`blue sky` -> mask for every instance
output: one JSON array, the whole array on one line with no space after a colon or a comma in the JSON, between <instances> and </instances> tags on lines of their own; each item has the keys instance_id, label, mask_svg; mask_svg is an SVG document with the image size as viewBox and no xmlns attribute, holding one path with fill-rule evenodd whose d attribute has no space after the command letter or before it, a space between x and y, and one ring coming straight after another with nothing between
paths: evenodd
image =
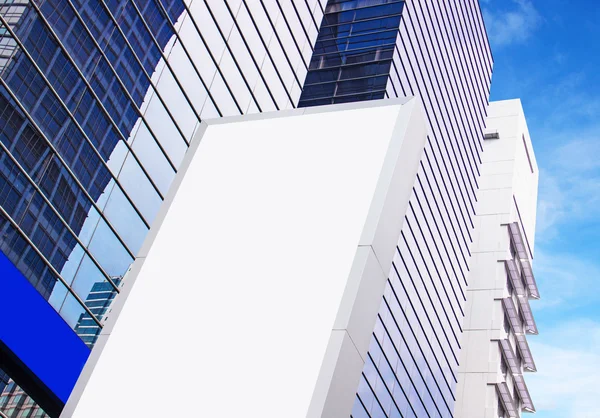
<instances>
[{"instance_id":1,"label":"blue sky","mask_svg":"<svg viewBox=\"0 0 600 418\"><path fill-rule=\"evenodd\" d=\"M518 97L522 99L540 171L540 186L534 267L543 300L531 302L541 335L529 338L539 373L526 375L539 418L600 418L600 132L600 2L593 0L481 0L495 61L492 85L492 101Z\"/></svg>"}]
</instances>

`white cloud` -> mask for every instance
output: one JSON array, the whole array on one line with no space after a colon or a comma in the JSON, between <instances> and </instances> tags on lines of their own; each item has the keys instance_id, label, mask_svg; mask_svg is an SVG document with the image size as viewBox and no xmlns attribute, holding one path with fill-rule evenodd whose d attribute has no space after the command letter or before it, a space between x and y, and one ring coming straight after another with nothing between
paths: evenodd
<instances>
[{"instance_id":1,"label":"white cloud","mask_svg":"<svg viewBox=\"0 0 600 418\"><path fill-rule=\"evenodd\" d=\"M529 339L539 372L526 377L539 416L546 418L575 418L600 417L600 328L600 322L591 320L588 316L597 315L600 298L598 285L600 277L600 264L594 255L598 252L597 241L589 237L600 228L600 125L597 121L597 115L600 110L600 102L589 88L588 78L582 72L574 72L563 76L536 96L536 102L539 126L534 138L538 162L541 166L538 211L537 247L534 268L543 299L532 304L540 327L540 335ZM558 318L564 322L556 322L545 328Z\"/></svg>"},{"instance_id":2,"label":"white cloud","mask_svg":"<svg viewBox=\"0 0 600 418\"><path fill-rule=\"evenodd\" d=\"M563 418L596 418L600 416L600 386L597 381L600 374L600 323L585 319L561 323L549 330L545 330L544 334L538 337L530 338L530 343L539 373L525 375L528 385L539 415L544 416L555 416Z\"/></svg>"},{"instance_id":3,"label":"white cloud","mask_svg":"<svg viewBox=\"0 0 600 418\"><path fill-rule=\"evenodd\" d=\"M542 298L532 303L532 307L536 313L546 309L551 309L553 314L558 306L564 311L574 311L583 306L598 302L600 298L600 292L595 291L600 277L600 266L593 260L587 260L576 255L554 251L547 252L541 247L536 250L536 255L534 263L534 268Z\"/></svg>"},{"instance_id":4,"label":"white cloud","mask_svg":"<svg viewBox=\"0 0 600 418\"><path fill-rule=\"evenodd\" d=\"M600 160L598 157L600 150L600 142L595 138L591 139L585 138L574 138L574 139L557 148L554 154L556 165L562 168L570 170L574 170L579 173L600 168Z\"/></svg>"},{"instance_id":5,"label":"white cloud","mask_svg":"<svg viewBox=\"0 0 600 418\"><path fill-rule=\"evenodd\" d=\"M541 16L535 8L530 0L512 0L513 6L512 10L495 11L491 11L488 7L484 8L483 13L490 41L494 47L498 47L515 43L520 43L526 41L541 23ZM487 4L491 4L491 1L483 1Z\"/></svg>"},{"instance_id":6,"label":"white cloud","mask_svg":"<svg viewBox=\"0 0 600 418\"><path fill-rule=\"evenodd\" d=\"M600 124L597 119L600 109L600 101L589 88L590 80L585 74L577 71L565 74L552 85L536 96L536 101L532 105L538 118L532 118L532 122L537 125L534 137L534 144L540 169L540 181L538 211L538 236L544 241L557 238L560 227L567 225L572 226L577 223L588 223L597 224L600 217L600 167Z\"/></svg>"},{"instance_id":7,"label":"white cloud","mask_svg":"<svg viewBox=\"0 0 600 418\"><path fill-rule=\"evenodd\" d=\"M597 225L600 218L600 158L600 127L590 132L575 131L551 139L547 137L538 140L560 145L551 145L544 150L543 157L537 160L541 162L539 191L537 236L543 242L560 238L559 229L568 225L573 233L577 224L580 227Z\"/></svg>"},{"instance_id":8,"label":"white cloud","mask_svg":"<svg viewBox=\"0 0 600 418\"><path fill-rule=\"evenodd\" d=\"M537 211L536 234L544 239L549 239L555 237L557 233L556 227L565 216L565 197L558 178L554 177L551 173L542 169L540 172L539 197Z\"/></svg>"}]
</instances>

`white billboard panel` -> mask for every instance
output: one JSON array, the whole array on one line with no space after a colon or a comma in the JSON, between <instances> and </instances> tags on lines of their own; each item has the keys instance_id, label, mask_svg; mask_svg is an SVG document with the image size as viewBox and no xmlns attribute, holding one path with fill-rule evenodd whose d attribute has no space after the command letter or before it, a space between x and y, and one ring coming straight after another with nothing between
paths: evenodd
<instances>
[{"instance_id":1,"label":"white billboard panel","mask_svg":"<svg viewBox=\"0 0 600 418\"><path fill-rule=\"evenodd\" d=\"M63 416L87 417L266 417L349 416L360 373L425 139L425 125L415 99L362 106L340 106L242 117L205 124L199 133L146 245L125 281L126 286Z\"/></svg>"}]
</instances>

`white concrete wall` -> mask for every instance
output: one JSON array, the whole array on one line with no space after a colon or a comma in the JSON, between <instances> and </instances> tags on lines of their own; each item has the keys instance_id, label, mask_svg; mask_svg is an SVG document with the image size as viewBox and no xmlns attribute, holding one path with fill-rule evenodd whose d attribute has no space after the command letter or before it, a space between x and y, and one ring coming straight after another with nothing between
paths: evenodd
<instances>
[{"instance_id":1,"label":"white concrete wall","mask_svg":"<svg viewBox=\"0 0 600 418\"><path fill-rule=\"evenodd\" d=\"M474 241L471 249L472 255L460 361L455 418L488 418L497 417L498 398L494 384L505 380L500 370L501 354L497 340L509 337L504 328L504 312L500 299L508 297L507 278L504 260L511 258L510 241L507 224L519 221L524 239L533 254L538 178L538 171L522 107L519 99L490 103L487 121L487 131L498 131L500 138L484 141L481 171L480 186L476 211ZM513 350L517 351L514 337L510 331L510 340ZM514 394L512 379L507 379L508 388ZM512 297L517 306L518 298Z\"/></svg>"},{"instance_id":2,"label":"white concrete wall","mask_svg":"<svg viewBox=\"0 0 600 418\"><path fill-rule=\"evenodd\" d=\"M424 115L414 98L366 104L334 106L216 120L204 126L196 137L162 212L130 273L122 292L62 417L162 417L169 416L345 418L349 417L396 245L407 207L426 137ZM156 392L157 379L173 383L160 388L161 398L194 400L190 402L154 402L148 395ZM106 387L126 388L106 397Z\"/></svg>"}]
</instances>

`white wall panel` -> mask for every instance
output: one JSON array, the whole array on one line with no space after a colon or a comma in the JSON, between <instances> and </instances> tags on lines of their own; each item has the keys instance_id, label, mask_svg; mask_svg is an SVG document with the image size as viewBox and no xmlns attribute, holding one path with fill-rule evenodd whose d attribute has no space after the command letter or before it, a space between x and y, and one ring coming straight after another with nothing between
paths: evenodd
<instances>
[{"instance_id":1,"label":"white wall panel","mask_svg":"<svg viewBox=\"0 0 600 418\"><path fill-rule=\"evenodd\" d=\"M515 354L518 349L515 338L515 330L505 327L505 314L501 299L510 297L519 311L519 299L528 296L517 296L508 286L509 277L504 261L512 258L510 250L511 241L507 224L517 222L522 230L525 247L533 246L533 240L526 239L535 229L535 212L538 182L537 168L527 129L522 107L519 99L491 103L487 120L489 130L498 130L499 138L484 141L481 187L478 193L477 214L475 221L474 239L465 318L457 399L455 414L456 418L498 417L498 396L494 384L505 381L512 394L516 411L521 412L519 396L515 391L511 372L503 373L500 367L501 351L498 340L507 338ZM518 362L518 370L521 375L523 366Z\"/></svg>"}]
</instances>

